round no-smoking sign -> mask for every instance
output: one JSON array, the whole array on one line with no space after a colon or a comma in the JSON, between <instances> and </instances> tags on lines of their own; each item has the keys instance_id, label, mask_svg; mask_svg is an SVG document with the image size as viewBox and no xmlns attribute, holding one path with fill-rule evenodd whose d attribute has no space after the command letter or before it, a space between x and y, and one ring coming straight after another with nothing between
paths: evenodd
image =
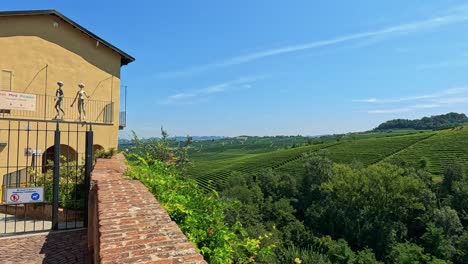
<instances>
[{"instance_id":1,"label":"round no-smoking sign","mask_svg":"<svg viewBox=\"0 0 468 264\"><path fill-rule=\"evenodd\" d=\"M20 198L21 197L17 194L14 194L10 195L10 201L15 202L17 202Z\"/></svg>"}]
</instances>

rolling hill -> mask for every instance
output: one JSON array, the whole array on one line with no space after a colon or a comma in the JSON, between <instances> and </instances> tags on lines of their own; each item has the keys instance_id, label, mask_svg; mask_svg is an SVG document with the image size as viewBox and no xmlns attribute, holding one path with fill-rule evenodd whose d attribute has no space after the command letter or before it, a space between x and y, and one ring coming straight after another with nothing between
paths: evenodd
<instances>
[{"instance_id":1,"label":"rolling hill","mask_svg":"<svg viewBox=\"0 0 468 264\"><path fill-rule=\"evenodd\" d=\"M304 173L303 160L303 154L319 151L326 151L330 159L339 163L350 163L354 161L360 162L365 166L380 162L400 163L404 161L409 164L416 164L422 159L426 159L428 171L436 175L440 175L448 163L455 159L459 160L468 164L468 126L436 131L423 131L406 135L382 136L378 132L374 138L369 133L361 139L351 139L287 149L283 149L260 154L249 154L238 152L238 156L227 158L220 158L212 160L201 160L196 162L193 168L189 171L189 175L197 180L200 186L206 190L215 189L217 185L223 184L233 171L253 175L264 169L269 168L294 175Z\"/></svg>"}]
</instances>

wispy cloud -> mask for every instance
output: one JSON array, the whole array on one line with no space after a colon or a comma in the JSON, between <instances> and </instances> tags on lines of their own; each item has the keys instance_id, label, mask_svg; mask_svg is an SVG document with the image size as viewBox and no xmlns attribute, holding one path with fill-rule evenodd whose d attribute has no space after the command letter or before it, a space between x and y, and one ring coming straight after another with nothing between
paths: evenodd
<instances>
[{"instance_id":1,"label":"wispy cloud","mask_svg":"<svg viewBox=\"0 0 468 264\"><path fill-rule=\"evenodd\" d=\"M160 104L173 104L177 103L184 104L190 104L196 101L202 101L204 96L226 92L236 90L243 90L252 88L252 84L256 82L271 77L268 75L259 75L257 76L242 77L237 79L224 82L212 85L199 89L189 91L185 92L180 92L169 96L164 99Z\"/></svg>"},{"instance_id":2,"label":"wispy cloud","mask_svg":"<svg viewBox=\"0 0 468 264\"><path fill-rule=\"evenodd\" d=\"M369 110L368 113L371 114L384 114L401 113L410 111L410 108L394 108L392 109L383 109Z\"/></svg>"},{"instance_id":3,"label":"wispy cloud","mask_svg":"<svg viewBox=\"0 0 468 264\"><path fill-rule=\"evenodd\" d=\"M190 98L195 96L195 94L185 93L179 93L172 95L167 98L170 98L172 100L176 100Z\"/></svg>"},{"instance_id":4,"label":"wispy cloud","mask_svg":"<svg viewBox=\"0 0 468 264\"><path fill-rule=\"evenodd\" d=\"M357 33L338 36L334 38L287 46L259 51L229 58L216 62L176 71L166 72L158 74L159 77L175 77L203 72L208 70L246 63L270 57L291 53L320 48L356 41L363 41L368 45L373 43L378 40L404 34L408 34L437 29L443 27L461 23L468 21L468 11L465 5L460 7L453 8L449 14L425 19L409 23L401 24L384 28L378 30L361 32Z\"/></svg>"},{"instance_id":5,"label":"wispy cloud","mask_svg":"<svg viewBox=\"0 0 468 264\"><path fill-rule=\"evenodd\" d=\"M379 109L366 110L370 114L385 114L402 113L420 109L430 109L451 106L455 104L468 104L468 97L465 96L468 91L468 88L462 87L457 88L452 88L431 94L404 97L393 99L378 99L374 98L357 100L353 101L356 102L363 103L376 106L379 105Z\"/></svg>"},{"instance_id":6,"label":"wispy cloud","mask_svg":"<svg viewBox=\"0 0 468 264\"><path fill-rule=\"evenodd\" d=\"M379 109L369 110L368 113L373 114L386 114L401 113L408 112L414 109L429 109L441 107L441 105L437 104L417 104L407 107L396 108L384 109Z\"/></svg>"},{"instance_id":7,"label":"wispy cloud","mask_svg":"<svg viewBox=\"0 0 468 264\"><path fill-rule=\"evenodd\" d=\"M441 106L440 104L419 104L411 106L412 109L426 109L437 108Z\"/></svg>"},{"instance_id":8,"label":"wispy cloud","mask_svg":"<svg viewBox=\"0 0 468 264\"><path fill-rule=\"evenodd\" d=\"M352 101L355 102L362 103L377 104L396 103L416 101L420 101L424 100L435 99L449 96L451 95L460 94L468 91L468 87L457 87L455 88L450 88L445 90L430 94L422 95L411 96L396 98L387 98L383 99L383 98L378 99L378 98L359 99Z\"/></svg>"},{"instance_id":9,"label":"wispy cloud","mask_svg":"<svg viewBox=\"0 0 468 264\"><path fill-rule=\"evenodd\" d=\"M372 98L368 98L370 99L363 99L353 100L353 102L368 103L381 103L385 102L380 99Z\"/></svg>"},{"instance_id":10,"label":"wispy cloud","mask_svg":"<svg viewBox=\"0 0 468 264\"><path fill-rule=\"evenodd\" d=\"M435 102L441 104L468 104L468 97L451 97L447 98L443 98L435 100L432 100Z\"/></svg>"}]
</instances>

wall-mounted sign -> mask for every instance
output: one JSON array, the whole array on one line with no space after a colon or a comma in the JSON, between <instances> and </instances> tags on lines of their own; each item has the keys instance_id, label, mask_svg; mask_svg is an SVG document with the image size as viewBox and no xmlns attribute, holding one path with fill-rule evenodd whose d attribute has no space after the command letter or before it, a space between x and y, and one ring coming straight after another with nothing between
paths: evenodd
<instances>
[{"instance_id":1,"label":"wall-mounted sign","mask_svg":"<svg viewBox=\"0 0 468 264\"><path fill-rule=\"evenodd\" d=\"M29 188L7 188L6 197L6 203L9 204L36 203L40 203L44 202L44 187L31 187Z\"/></svg>"},{"instance_id":2,"label":"wall-mounted sign","mask_svg":"<svg viewBox=\"0 0 468 264\"><path fill-rule=\"evenodd\" d=\"M15 110L20 110L35 111L36 109L36 95L32 94L17 93L8 91L0 91L0 109Z\"/></svg>"}]
</instances>

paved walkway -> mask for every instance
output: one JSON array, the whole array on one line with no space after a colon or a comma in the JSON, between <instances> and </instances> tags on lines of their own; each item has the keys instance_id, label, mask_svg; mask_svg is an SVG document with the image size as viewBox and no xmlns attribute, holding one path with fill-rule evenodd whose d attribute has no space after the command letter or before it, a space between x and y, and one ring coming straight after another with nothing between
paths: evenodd
<instances>
[{"instance_id":1,"label":"paved walkway","mask_svg":"<svg viewBox=\"0 0 468 264\"><path fill-rule=\"evenodd\" d=\"M0 243L2 248L0 256L0 263L5 264L28 263L90 263L87 246L87 229L77 229L79 230L48 232L41 233L0 238Z\"/></svg>"},{"instance_id":2,"label":"paved walkway","mask_svg":"<svg viewBox=\"0 0 468 264\"><path fill-rule=\"evenodd\" d=\"M0 237L4 236L8 236L14 233L19 234L29 232L42 232L50 231L52 226L52 221L23 219L19 217L12 215L0 213ZM82 228L84 223L81 221L70 221L68 222L61 222L58 226L59 230Z\"/></svg>"},{"instance_id":3,"label":"paved walkway","mask_svg":"<svg viewBox=\"0 0 468 264\"><path fill-rule=\"evenodd\" d=\"M15 216L6 214L0 213L0 238L4 234L9 234L17 232L18 233L22 232L43 231L47 231L51 229L51 221L33 220L26 220L19 218L15 218Z\"/></svg>"}]
</instances>

